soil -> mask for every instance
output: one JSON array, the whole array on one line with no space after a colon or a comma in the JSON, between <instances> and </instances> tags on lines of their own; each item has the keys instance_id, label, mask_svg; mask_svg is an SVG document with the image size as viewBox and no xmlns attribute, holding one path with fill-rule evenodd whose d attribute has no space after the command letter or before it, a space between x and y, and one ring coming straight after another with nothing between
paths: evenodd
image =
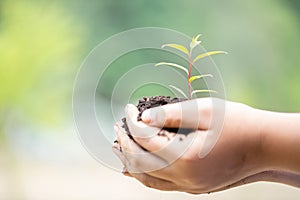
<instances>
[{"instance_id":1,"label":"soil","mask_svg":"<svg viewBox=\"0 0 300 200\"><path fill-rule=\"evenodd\" d=\"M179 97L172 98L169 96L154 96L150 97L144 97L139 100L137 105L136 105L139 111L138 119L136 120L141 121L141 117L142 113L147 109L165 105L168 104L176 103L188 100L189 99L183 98L177 98ZM182 134L182 136L184 136L193 131L192 129L187 129L179 128L181 129L175 128L162 128L161 131L157 133L159 137L160 136L166 137L169 139L170 135L178 134ZM122 118L123 125L122 126L126 131L131 139L134 139L131 135L126 122L126 118ZM180 140L184 139L180 136Z\"/></svg>"}]
</instances>

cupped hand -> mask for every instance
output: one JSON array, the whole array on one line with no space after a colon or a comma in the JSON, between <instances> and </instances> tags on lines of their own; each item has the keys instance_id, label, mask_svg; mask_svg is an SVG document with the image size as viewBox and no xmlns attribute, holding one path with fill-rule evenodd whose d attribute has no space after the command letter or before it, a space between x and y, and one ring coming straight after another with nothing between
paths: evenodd
<instances>
[{"instance_id":1,"label":"cupped hand","mask_svg":"<svg viewBox=\"0 0 300 200\"><path fill-rule=\"evenodd\" d=\"M130 139L125 130L118 125L115 126L118 143L114 144L113 149L114 153L119 157L124 165L124 174L135 178L147 186L162 190L171 190L182 191L195 194L217 191L256 181L265 180L274 181L274 174L278 174L276 180L279 176L290 177L295 177L288 173L271 171L267 168L261 155L261 146L260 121L257 115L256 110L246 105L213 98L203 98L174 104L170 104L147 110L142 115L142 121L137 121L137 117L139 112L134 105L127 105L125 110L126 114L126 119L130 132L134 140ZM175 128L188 128L194 130L187 135L172 133L161 130L162 127ZM289 178L285 180L289 183Z\"/></svg>"}]
</instances>

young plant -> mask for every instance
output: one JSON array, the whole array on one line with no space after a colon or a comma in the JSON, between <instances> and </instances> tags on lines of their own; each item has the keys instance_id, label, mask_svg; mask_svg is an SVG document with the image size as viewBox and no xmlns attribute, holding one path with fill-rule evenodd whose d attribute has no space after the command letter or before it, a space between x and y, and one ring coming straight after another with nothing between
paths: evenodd
<instances>
[{"instance_id":1,"label":"young plant","mask_svg":"<svg viewBox=\"0 0 300 200\"><path fill-rule=\"evenodd\" d=\"M198 90L192 90L191 83L196 80L205 77L212 77L212 75L211 74L207 74L199 75L192 76L192 71L194 63L199 60L208 56L209 56L222 53L227 54L227 52L223 51L214 51L203 53L193 58L192 52L194 51L192 50L202 42L198 40L201 35L199 33L197 36L193 37L191 43L190 41L189 49L182 45L178 44L166 44L162 45L162 48L168 47L173 48L182 52L186 54L188 59L189 65L189 67L187 68L175 63L165 62L161 62L156 64L155 66L160 66L165 65L177 68L184 71L186 73L187 77L188 89L188 93L189 99L192 99L193 95L197 93L206 92L217 92L213 90L204 90L206 89ZM170 85L170 87L176 90L180 93L185 97L188 98L182 90L172 85Z\"/></svg>"}]
</instances>

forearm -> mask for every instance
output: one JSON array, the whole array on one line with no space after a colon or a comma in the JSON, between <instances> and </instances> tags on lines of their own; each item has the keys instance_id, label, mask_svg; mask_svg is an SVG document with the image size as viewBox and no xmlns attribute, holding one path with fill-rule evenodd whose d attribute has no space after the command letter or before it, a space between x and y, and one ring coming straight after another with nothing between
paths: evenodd
<instances>
[{"instance_id":1,"label":"forearm","mask_svg":"<svg viewBox=\"0 0 300 200\"><path fill-rule=\"evenodd\" d=\"M260 116L261 121L259 122L261 126L260 133L261 148L265 166L267 170L271 170L288 171L298 173L300 173L300 114L277 113L273 112L263 111L258 111Z\"/></svg>"},{"instance_id":2,"label":"forearm","mask_svg":"<svg viewBox=\"0 0 300 200\"><path fill-rule=\"evenodd\" d=\"M251 183L264 181L265 182L272 182L285 184L296 187L300 188L300 174L290 173L292 172L276 171L264 171L247 177L240 180L234 183L224 187L211 191L212 192L216 192L225 190L244 185Z\"/></svg>"}]
</instances>

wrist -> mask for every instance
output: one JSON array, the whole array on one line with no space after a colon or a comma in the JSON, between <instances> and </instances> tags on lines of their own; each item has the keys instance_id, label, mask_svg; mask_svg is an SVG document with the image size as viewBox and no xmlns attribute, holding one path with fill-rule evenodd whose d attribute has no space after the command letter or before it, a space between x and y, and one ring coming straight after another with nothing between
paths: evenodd
<instances>
[{"instance_id":1,"label":"wrist","mask_svg":"<svg viewBox=\"0 0 300 200\"><path fill-rule=\"evenodd\" d=\"M243 162L241 170L247 175L255 174L260 172L265 171L264 161L264 157L262 153L261 145L261 133L262 125L260 117L260 110L251 107L244 104L238 103L233 103L230 111L226 114L228 119L225 127L230 127L226 132L232 133L235 137L232 143L237 146L236 154L239 153L241 158Z\"/></svg>"},{"instance_id":2,"label":"wrist","mask_svg":"<svg viewBox=\"0 0 300 200\"><path fill-rule=\"evenodd\" d=\"M263 138L263 128L264 124L262 119L263 117L261 113L261 110L245 105L244 105L246 109L243 120L244 120L244 123L242 123L243 128L242 133L245 133L244 142L245 155L246 159L246 165L248 166L245 166L246 170L252 173L258 173L267 170L265 159L264 149L263 148L264 146L262 138Z\"/></svg>"},{"instance_id":3,"label":"wrist","mask_svg":"<svg viewBox=\"0 0 300 200\"><path fill-rule=\"evenodd\" d=\"M281 113L266 111L259 111L261 118L261 129L260 133L261 137L261 146L264 165L265 169L270 170L288 171L300 173L300 150L299 146L300 138L299 130L297 126L300 124L300 114L295 114Z\"/></svg>"}]
</instances>

